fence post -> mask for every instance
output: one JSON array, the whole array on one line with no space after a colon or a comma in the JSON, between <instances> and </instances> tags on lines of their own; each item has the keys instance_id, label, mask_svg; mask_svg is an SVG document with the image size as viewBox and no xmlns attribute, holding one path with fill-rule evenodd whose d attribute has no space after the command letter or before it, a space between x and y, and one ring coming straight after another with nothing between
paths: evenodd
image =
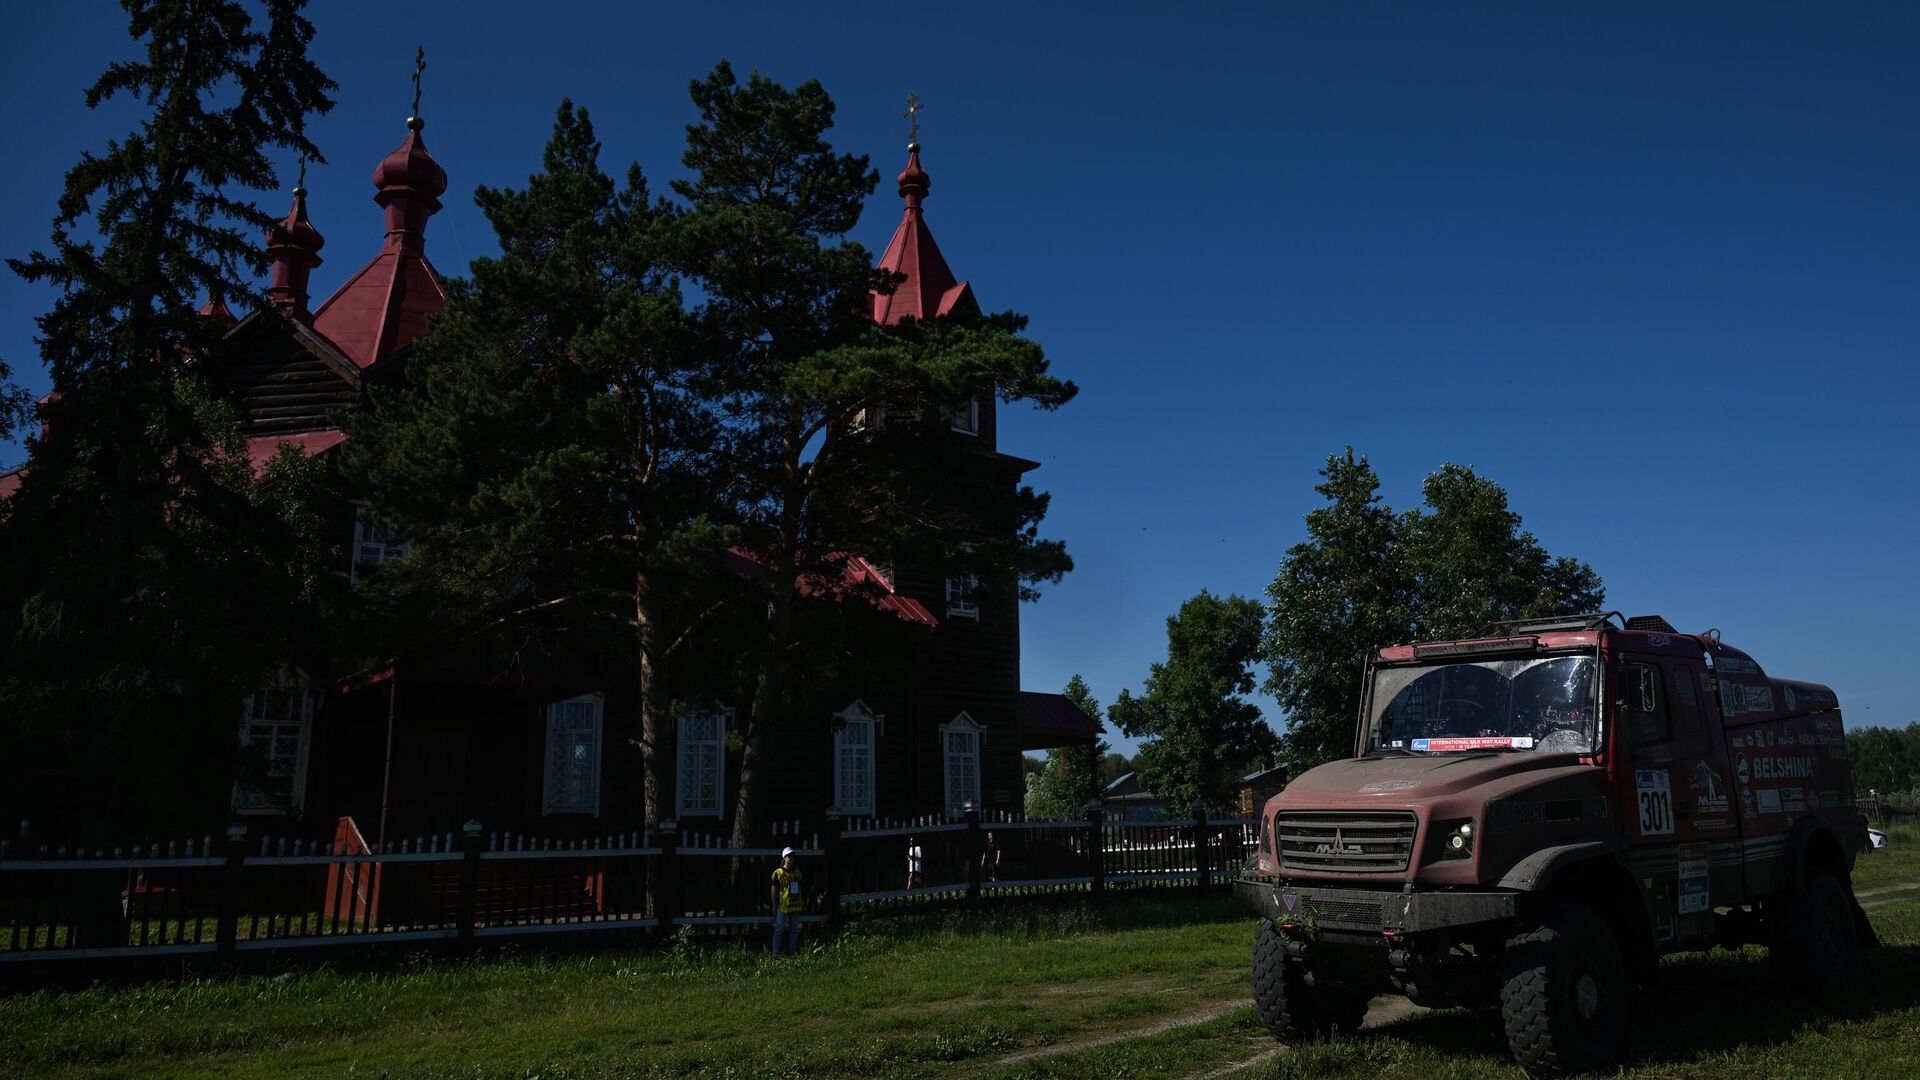
<instances>
[{"instance_id":1,"label":"fence post","mask_svg":"<svg viewBox=\"0 0 1920 1080\"><path fill-rule=\"evenodd\" d=\"M963 847L967 854L966 903L970 908L976 905L980 894L982 853L980 825L980 809L971 802L967 802L964 807L965 829Z\"/></svg>"},{"instance_id":2,"label":"fence post","mask_svg":"<svg viewBox=\"0 0 1920 1080\"><path fill-rule=\"evenodd\" d=\"M1198 873L1198 891L1203 894L1211 890L1211 877L1209 851L1209 830L1206 805L1196 798L1194 805L1194 848Z\"/></svg>"},{"instance_id":3,"label":"fence post","mask_svg":"<svg viewBox=\"0 0 1920 1080\"><path fill-rule=\"evenodd\" d=\"M227 828L219 907L216 914L216 957L222 967L232 964L237 951L237 925L241 904L241 876L245 854L245 843L248 831L245 823L235 823Z\"/></svg>"},{"instance_id":4,"label":"fence post","mask_svg":"<svg viewBox=\"0 0 1920 1080\"><path fill-rule=\"evenodd\" d=\"M476 938L477 897L482 845L482 824L477 819L464 822L461 870L458 899L458 936L463 947L471 948Z\"/></svg>"},{"instance_id":5,"label":"fence post","mask_svg":"<svg viewBox=\"0 0 1920 1080\"><path fill-rule=\"evenodd\" d=\"M678 867L678 822L672 819L665 819L658 822L660 852L658 865L653 876L656 886L654 900L654 913L657 920L656 933L663 938L671 936L675 924L681 912Z\"/></svg>"},{"instance_id":6,"label":"fence post","mask_svg":"<svg viewBox=\"0 0 1920 1080\"><path fill-rule=\"evenodd\" d=\"M1087 807L1089 835L1088 850L1091 878L1091 893L1096 901L1103 897L1105 886L1104 830L1104 810L1097 801L1090 800Z\"/></svg>"},{"instance_id":7,"label":"fence post","mask_svg":"<svg viewBox=\"0 0 1920 1080\"><path fill-rule=\"evenodd\" d=\"M829 927L838 927L841 917L840 902L839 863L838 857L842 838L843 820L837 808L827 810L823 843L822 874L823 890L822 903L824 916Z\"/></svg>"}]
</instances>

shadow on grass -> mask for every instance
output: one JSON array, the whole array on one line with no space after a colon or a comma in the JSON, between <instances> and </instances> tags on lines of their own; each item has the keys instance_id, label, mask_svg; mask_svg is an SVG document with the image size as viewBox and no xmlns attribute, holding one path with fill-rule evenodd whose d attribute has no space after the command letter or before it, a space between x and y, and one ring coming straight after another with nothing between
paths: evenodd
<instances>
[{"instance_id":1,"label":"shadow on grass","mask_svg":"<svg viewBox=\"0 0 1920 1080\"><path fill-rule=\"evenodd\" d=\"M1861 953L1860 972L1850 988L1834 1000L1817 1004L1773 974L1763 949L1687 955L1663 964L1656 984L1638 991L1632 1005L1633 1021L1626 1064L1667 1069L1738 1050L1759 1050L1796 1041L1810 1028L1819 1033L1836 1023L1866 1021L1878 1016L1920 1007L1920 946L1896 945ZM1445 1054L1504 1057L1507 1051L1497 1014L1480 1015L1463 1010L1441 1010L1383 1025L1375 1031Z\"/></svg>"}]
</instances>

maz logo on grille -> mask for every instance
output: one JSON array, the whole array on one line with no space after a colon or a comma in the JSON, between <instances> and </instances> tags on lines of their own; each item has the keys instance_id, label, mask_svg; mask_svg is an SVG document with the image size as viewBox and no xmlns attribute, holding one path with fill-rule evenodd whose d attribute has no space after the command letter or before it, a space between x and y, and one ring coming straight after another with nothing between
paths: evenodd
<instances>
[{"instance_id":1,"label":"maz logo on grille","mask_svg":"<svg viewBox=\"0 0 1920 1080\"><path fill-rule=\"evenodd\" d=\"M1332 855L1361 855L1366 853L1365 846L1358 844L1345 844L1340 828L1336 827L1333 843L1322 843L1315 846L1314 850L1315 854Z\"/></svg>"}]
</instances>

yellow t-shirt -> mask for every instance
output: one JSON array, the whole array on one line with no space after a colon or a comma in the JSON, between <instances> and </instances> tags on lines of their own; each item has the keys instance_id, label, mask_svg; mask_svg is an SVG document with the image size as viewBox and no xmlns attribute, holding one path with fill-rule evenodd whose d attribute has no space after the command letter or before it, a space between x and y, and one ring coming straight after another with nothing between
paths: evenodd
<instances>
[{"instance_id":1,"label":"yellow t-shirt","mask_svg":"<svg viewBox=\"0 0 1920 1080\"><path fill-rule=\"evenodd\" d=\"M797 913L803 911L803 901L801 893L801 873L797 870L789 871L782 867L774 870L772 874L772 881L779 898L779 910L784 913Z\"/></svg>"}]
</instances>

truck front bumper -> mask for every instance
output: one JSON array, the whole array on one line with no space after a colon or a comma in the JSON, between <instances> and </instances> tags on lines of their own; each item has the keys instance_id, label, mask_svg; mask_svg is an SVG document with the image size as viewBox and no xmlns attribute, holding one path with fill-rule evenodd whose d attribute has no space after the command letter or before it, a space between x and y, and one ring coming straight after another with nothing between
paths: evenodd
<instances>
[{"instance_id":1,"label":"truck front bumper","mask_svg":"<svg viewBox=\"0 0 1920 1080\"><path fill-rule=\"evenodd\" d=\"M1242 904L1260 916L1279 921L1309 922L1316 927L1351 933L1379 933L1388 929L1403 934L1505 921L1517 917L1520 893L1508 891L1412 891L1301 886L1269 878L1240 878L1234 883L1235 894Z\"/></svg>"}]
</instances>

